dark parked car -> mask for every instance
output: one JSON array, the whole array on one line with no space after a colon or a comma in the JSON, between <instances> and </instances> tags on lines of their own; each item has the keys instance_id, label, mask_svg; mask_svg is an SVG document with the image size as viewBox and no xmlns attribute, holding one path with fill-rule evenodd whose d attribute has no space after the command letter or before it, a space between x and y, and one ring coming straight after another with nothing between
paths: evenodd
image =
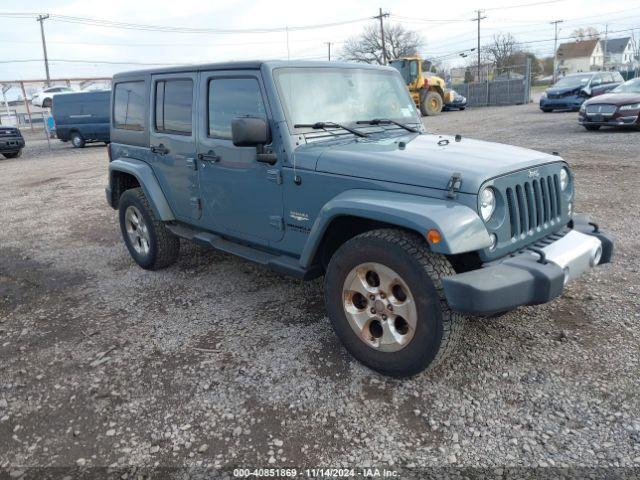
<instances>
[{"instance_id":1,"label":"dark parked car","mask_svg":"<svg viewBox=\"0 0 640 480\"><path fill-rule=\"evenodd\" d=\"M579 113L578 122L588 130L597 130L602 126L629 127L634 127L640 130L640 78L635 78L624 83L615 88L609 93L588 100L582 104Z\"/></svg>"},{"instance_id":2,"label":"dark parked car","mask_svg":"<svg viewBox=\"0 0 640 480\"><path fill-rule=\"evenodd\" d=\"M53 97L53 105L52 110L57 138L63 141L71 141L74 147L80 148L90 142L103 142L108 143L110 139L110 91L96 91L90 92L69 93L64 95L57 95Z\"/></svg>"},{"instance_id":3,"label":"dark parked car","mask_svg":"<svg viewBox=\"0 0 640 480\"><path fill-rule=\"evenodd\" d=\"M454 109L463 110L467 107L467 100L464 96L453 90L450 90L452 99L449 103L445 103L443 110L452 110ZM450 96L445 95L446 98Z\"/></svg>"},{"instance_id":4,"label":"dark parked car","mask_svg":"<svg viewBox=\"0 0 640 480\"><path fill-rule=\"evenodd\" d=\"M10 127L0 126L0 153L6 158L16 158L20 156L22 152L22 148L25 146L25 142L19 129L14 127Z\"/></svg>"},{"instance_id":5,"label":"dark parked car","mask_svg":"<svg viewBox=\"0 0 640 480\"><path fill-rule=\"evenodd\" d=\"M570 109L573 110L578 110L584 101L588 98L603 94L611 90L621 84L624 80L619 72L589 72L568 75L562 78L551 87L546 90L540 99L540 109L544 112L550 112L557 109L562 110Z\"/></svg>"}]
</instances>

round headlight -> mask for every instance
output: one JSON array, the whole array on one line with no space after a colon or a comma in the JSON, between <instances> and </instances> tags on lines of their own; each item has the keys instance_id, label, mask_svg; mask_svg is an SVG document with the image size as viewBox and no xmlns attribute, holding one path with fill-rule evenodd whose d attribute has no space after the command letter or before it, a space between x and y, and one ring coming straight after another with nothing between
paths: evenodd
<instances>
[{"instance_id":1,"label":"round headlight","mask_svg":"<svg viewBox=\"0 0 640 480\"><path fill-rule=\"evenodd\" d=\"M560 172L560 186L562 191L566 190L567 186L568 186L569 176L568 172L566 168L562 168Z\"/></svg>"},{"instance_id":2,"label":"round headlight","mask_svg":"<svg viewBox=\"0 0 640 480\"><path fill-rule=\"evenodd\" d=\"M480 213L482 218L485 222L489 221L491 217L495 210L496 204L495 195L493 189L490 187L486 187L481 191L480 196Z\"/></svg>"}]
</instances>

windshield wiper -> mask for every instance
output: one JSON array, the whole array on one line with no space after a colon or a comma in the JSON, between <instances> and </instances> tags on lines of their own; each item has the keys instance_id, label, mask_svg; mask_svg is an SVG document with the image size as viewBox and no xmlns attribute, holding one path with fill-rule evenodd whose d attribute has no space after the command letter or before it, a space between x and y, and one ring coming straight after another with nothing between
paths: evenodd
<instances>
[{"instance_id":1,"label":"windshield wiper","mask_svg":"<svg viewBox=\"0 0 640 480\"><path fill-rule=\"evenodd\" d=\"M356 124L382 125L385 124L393 124L413 133L419 133L419 130L402 123L389 119L373 119L371 120L357 121Z\"/></svg>"},{"instance_id":2,"label":"windshield wiper","mask_svg":"<svg viewBox=\"0 0 640 480\"><path fill-rule=\"evenodd\" d=\"M359 137L366 138L368 137L368 134L359 131L354 129L337 123L331 122L317 122L312 124L295 124L293 128L302 128L323 129L325 130L330 127L339 128L343 129Z\"/></svg>"}]
</instances>

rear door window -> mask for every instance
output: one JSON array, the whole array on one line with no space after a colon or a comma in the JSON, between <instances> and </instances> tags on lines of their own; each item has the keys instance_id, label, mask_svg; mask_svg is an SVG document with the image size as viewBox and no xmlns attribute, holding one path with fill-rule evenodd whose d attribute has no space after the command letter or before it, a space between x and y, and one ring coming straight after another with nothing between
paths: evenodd
<instances>
[{"instance_id":1,"label":"rear door window","mask_svg":"<svg viewBox=\"0 0 640 480\"><path fill-rule=\"evenodd\" d=\"M192 131L193 87L193 81L190 79L170 79L156 82L155 101L155 125L156 131L160 132L183 135L191 135Z\"/></svg>"},{"instance_id":2,"label":"rear door window","mask_svg":"<svg viewBox=\"0 0 640 480\"><path fill-rule=\"evenodd\" d=\"M136 81L134 82L123 82L116 84L114 92L113 123L114 128L139 131L144 130L145 90L145 85L143 81Z\"/></svg>"}]
</instances>

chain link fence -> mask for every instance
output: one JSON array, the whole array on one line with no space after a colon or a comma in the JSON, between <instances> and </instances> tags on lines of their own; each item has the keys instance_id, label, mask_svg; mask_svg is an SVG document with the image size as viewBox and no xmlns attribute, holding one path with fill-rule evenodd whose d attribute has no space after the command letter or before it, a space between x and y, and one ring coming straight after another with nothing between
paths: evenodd
<instances>
[{"instance_id":1,"label":"chain link fence","mask_svg":"<svg viewBox=\"0 0 640 480\"><path fill-rule=\"evenodd\" d=\"M482 65L480 69L480 81L478 81L478 67L470 67L463 69L462 75L459 71L452 75L451 89L466 97L468 106L489 106L512 105L529 103L531 90L531 65L529 61L527 64L498 68L492 65Z\"/></svg>"},{"instance_id":2,"label":"chain link fence","mask_svg":"<svg viewBox=\"0 0 640 480\"><path fill-rule=\"evenodd\" d=\"M67 78L46 80L42 79L34 80L0 80L0 125L6 126L29 127L33 129L44 125L50 115L50 108L34 105L32 101L33 95L47 87L57 87L61 86L68 87L75 91L86 91L107 89L111 88L111 77L84 77L82 78Z\"/></svg>"}]
</instances>

